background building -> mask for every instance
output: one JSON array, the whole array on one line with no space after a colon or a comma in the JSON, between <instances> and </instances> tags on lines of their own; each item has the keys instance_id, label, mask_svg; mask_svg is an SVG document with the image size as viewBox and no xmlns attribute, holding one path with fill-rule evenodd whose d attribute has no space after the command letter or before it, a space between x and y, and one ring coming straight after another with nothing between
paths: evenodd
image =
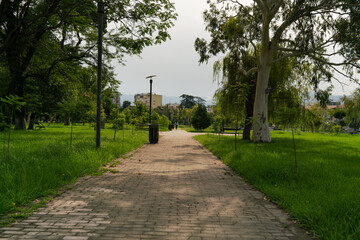
<instances>
[{"instance_id":1,"label":"background building","mask_svg":"<svg viewBox=\"0 0 360 240\"><path fill-rule=\"evenodd\" d=\"M143 93L139 94L136 94L134 97L134 102L141 102L147 106L148 107L150 107L150 94L148 93ZM162 106L162 95L159 95L154 93L153 95L152 93L152 108L154 108Z\"/></svg>"}]
</instances>

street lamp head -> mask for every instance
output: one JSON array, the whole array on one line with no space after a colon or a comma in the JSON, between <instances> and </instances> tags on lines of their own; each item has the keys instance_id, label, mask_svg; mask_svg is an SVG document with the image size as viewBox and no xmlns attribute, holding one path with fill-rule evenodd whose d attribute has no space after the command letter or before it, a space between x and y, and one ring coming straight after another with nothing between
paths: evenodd
<instances>
[{"instance_id":1,"label":"street lamp head","mask_svg":"<svg viewBox=\"0 0 360 240\"><path fill-rule=\"evenodd\" d=\"M157 76L155 75L150 75L152 76L147 76L146 79L152 78Z\"/></svg>"}]
</instances>

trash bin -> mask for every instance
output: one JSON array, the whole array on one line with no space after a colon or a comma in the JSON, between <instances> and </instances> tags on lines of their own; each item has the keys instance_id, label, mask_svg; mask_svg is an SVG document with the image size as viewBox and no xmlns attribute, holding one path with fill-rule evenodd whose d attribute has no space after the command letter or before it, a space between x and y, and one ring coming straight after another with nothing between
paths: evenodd
<instances>
[{"instance_id":1,"label":"trash bin","mask_svg":"<svg viewBox=\"0 0 360 240\"><path fill-rule=\"evenodd\" d=\"M149 124L149 142L152 144L158 143L159 135L159 125L155 124L151 124L150 126Z\"/></svg>"},{"instance_id":2,"label":"trash bin","mask_svg":"<svg viewBox=\"0 0 360 240\"><path fill-rule=\"evenodd\" d=\"M174 124L169 124L168 128L169 130L170 131L174 129Z\"/></svg>"}]
</instances>

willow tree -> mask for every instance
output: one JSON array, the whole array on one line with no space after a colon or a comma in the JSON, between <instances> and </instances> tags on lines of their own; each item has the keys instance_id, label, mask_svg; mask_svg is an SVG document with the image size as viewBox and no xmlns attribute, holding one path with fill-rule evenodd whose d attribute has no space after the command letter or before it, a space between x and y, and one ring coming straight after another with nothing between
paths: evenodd
<instances>
[{"instance_id":1,"label":"willow tree","mask_svg":"<svg viewBox=\"0 0 360 240\"><path fill-rule=\"evenodd\" d=\"M24 87L30 65L36 66L33 61L36 55L41 60L42 52L46 51L50 52L51 59L47 53L47 58L52 60L43 65L47 71L42 71L49 75L56 70L58 63L71 61L75 64L84 65L92 65L96 59L97 31L97 14L96 1L90 0L50 0L46 1L30 0L5 0L0 2L0 58L5 60L10 73L10 81L7 93L17 95L21 97L25 96ZM104 0L106 10L105 14L106 22L104 40L104 54L108 60L116 58L121 60L125 54L140 54L146 46L161 43L170 37L167 30L172 26L176 16L174 12L174 4L167 0ZM23 108L15 117L15 129L25 129L24 118L25 112Z\"/></svg>"},{"instance_id":2,"label":"willow tree","mask_svg":"<svg viewBox=\"0 0 360 240\"><path fill-rule=\"evenodd\" d=\"M210 8L205 14L223 16L234 19L239 27L235 29L239 40L236 44L243 50L251 46L256 51L257 65L254 69L243 69L245 73L257 71L256 92L254 105L253 142L272 142L268 126L268 95L269 79L272 66L276 63L287 58L296 58L299 63L311 64L313 68L313 75L312 82L316 87L321 80L330 82L336 78L334 72L344 75L352 80L357 81L353 76L356 70L360 68L359 62L360 44L359 38L360 34L360 27L358 23L360 19L359 1L353 0L254 0L253 4L247 5L239 1L225 0L208 1ZM207 28L215 28L220 22L213 21ZM213 42L221 47L221 42ZM262 46L257 50L258 45Z\"/></svg>"}]
</instances>

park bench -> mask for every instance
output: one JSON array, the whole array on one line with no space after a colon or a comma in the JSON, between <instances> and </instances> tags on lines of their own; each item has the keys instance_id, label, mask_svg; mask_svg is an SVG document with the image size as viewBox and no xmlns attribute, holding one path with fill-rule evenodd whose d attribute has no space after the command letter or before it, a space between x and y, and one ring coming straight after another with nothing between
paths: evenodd
<instances>
[{"instance_id":1,"label":"park bench","mask_svg":"<svg viewBox=\"0 0 360 240\"><path fill-rule=\"evenodd\" d=\"M220 133L222 134L226 133L227 134L239 134L238 131L243 129L239 127L238 128L234 127L228 127L222 126L220 129ZM226 130L234 131L236 132L225 132Z\"/></svg>"},{"instance_id":2,"label":"park bench","mask_svg":"<svg viewBox=\"0 0 360 240\"><path fill-rule=\"evenodd\" d=\"M136 128L134 129L139 130L145 130L148 126L149 128L149 124L136 124L135 126Z\"/></svg>"}]
</instances>

